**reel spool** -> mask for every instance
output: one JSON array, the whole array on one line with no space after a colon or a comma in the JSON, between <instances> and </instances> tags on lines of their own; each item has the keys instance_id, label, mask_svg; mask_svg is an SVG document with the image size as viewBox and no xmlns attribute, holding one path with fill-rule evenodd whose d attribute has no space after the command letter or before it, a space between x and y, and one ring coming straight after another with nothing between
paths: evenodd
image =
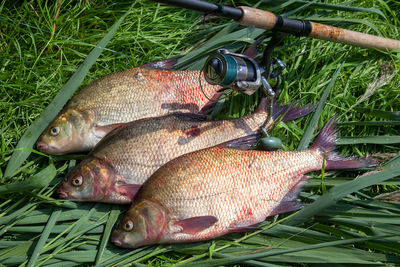
<instances>
[{"instance_id":1,"label":"reel spool","mask_svg":"<svg viewBox=\"0 0 400 267\"><path fill-rule=\"evenodd\" d=\"M231 87L248 95L252 95L256 91L262 86L261 77L261 69L255 60L247 56L230 52L225 49L220 49L209 56L204 66L203 71L205 79L208 83L225 87Z\"/></svg>"}]
</instances>

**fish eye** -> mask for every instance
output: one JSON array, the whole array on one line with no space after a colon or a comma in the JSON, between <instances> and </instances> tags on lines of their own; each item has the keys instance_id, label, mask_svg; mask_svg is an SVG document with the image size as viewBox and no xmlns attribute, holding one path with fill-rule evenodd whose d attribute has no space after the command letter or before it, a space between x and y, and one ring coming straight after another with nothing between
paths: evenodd
<instances>
[{"instance_id":1,"label":"fish eye","mask_svg":"<svg viewBox=\"0 0 400 267\"><path fill-rule=\"evenodd\" d=\"M122 226L123 230L128 232L133 230L133 226L134 226L132 221L130 220L126 220L123 224Z\"/></svg>"},{"instance_id":2,"label":"fish eye","mask_svg":"<svg viewBox=\"0 0 400 267\"><path fill-rule=\"evenodd\" d=\"M82 185L83 181L83 177L81 176L77 176L79 177L74 177L72 180L72 185L77 186L78 186Z\"/></svg>"},{"instance_id":3,"label":"fish eye","mask_svg":"<svg viewBox=\"0 0 400 267\"><path fill-rule=\"evenodd\" d=\"M60 132L60 128L56 126L52 127L50 130L50 134L54 136L57 136Z\"/></svg>"}]
</instances>

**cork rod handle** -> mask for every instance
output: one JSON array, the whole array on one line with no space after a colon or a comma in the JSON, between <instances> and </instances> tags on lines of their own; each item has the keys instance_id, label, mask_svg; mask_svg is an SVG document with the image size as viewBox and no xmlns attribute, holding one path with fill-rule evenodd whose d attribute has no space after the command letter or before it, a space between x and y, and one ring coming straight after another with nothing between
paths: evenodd
<instances>
[{"instance_id":1,"label":"cork rod handle","mask_svg":"<svg viewBox=\"0 0 400 267\"><path fill-rule=\"evenodd\" d=\"M392 39L380 37L335 27L313 22L305 22L282 18L270 12L250 7L241 6L239 7L242 11L242 17L236 21L244 26L251 26L268 30L272 30L276 29L285 31L285 27L281 25L297 23L299 27L298 32L288 32L314 38L363 47L370 48L374 48L384 50L400 50L400 41ZM278 26L282 28L277 29Z\"/></svg>"}]
</instances>

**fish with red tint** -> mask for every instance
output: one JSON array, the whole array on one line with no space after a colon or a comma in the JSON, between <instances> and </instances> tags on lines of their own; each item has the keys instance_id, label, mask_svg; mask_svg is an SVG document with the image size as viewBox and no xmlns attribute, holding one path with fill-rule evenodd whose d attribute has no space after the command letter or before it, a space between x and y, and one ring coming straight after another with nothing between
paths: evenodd
<instances>
[{"instance_id":1,"label":"fish with red tint","mask_svg":"<svg viewBox=\"0 0 400 267\"><path fill-rule=\"evenodd\" d=\"M217 100L222 94L223 87L207 83L200 70L173 71L179 56L151 63L127 70L111 74L95 81L78 92L68 103L43 133L37 143L37 149L45 153L58 155L75 152L90 151L109 132L125 123L145 118L157 117L177 112L186 112L202 114L208 114L213 108ZM265 38L263 37L255 41L243 54L254 58L258 53L256 46Z\"/></svg>"},{"instance_id":2,"label":"fish with red tint","mask_svg":"<svg viewBox=\"0 0 400 267\"><path fill-rule=\"evenodd\" d=\"M39 138L37 145L38 150L46 153L58 155L76 152L89 151L109 132L125 123L145 118L156 117L177 112L207 113L211 110L217 98L222 94L219 90L224 89L219 86L208 84L199 70L183 71L175 71L169 70L175 62L175 58L153 63L108 75L91 83L76 94L72 98ZM200 81L202 86L200 89Z\"/></svg>"},{"instance_id":3,"label":"fish with red tint","mask_svg":"<svg viewBox=\"0 0 400 267\"><path fill-rule=\"evenodd\" d=\"M238 119L215 121L206 121L204 115L188 114L176 114L155 118L144 119L127 124L114 130L103 139L80 164L68 174L58 190L60 197L77 201L93 201L113 203L130 203L143 183L160 167L174 158L190 152L224 143L225 146L245 149L256 142L260 127L268 117L267 111L267 101L263 98L258 109L252 114ZM282 120L289 120L306 115L313 110L313 106L299 107L286 106L274 109L274 113L267 125L271 125L274 119L281 114L285 114Z\"/></svg>"},{"instance_id":4,"label":"fish with red tint","mask_svg":"<svg viewBox=\"0 0 400 267\"><path fill-rule=\"evenodd\" d=\"M214 147L198 151L181 156L167 163L153 174L142 187L129 211L125 214L112 236L112 242L118 246L134 248L150 244L191 242L212 239L228 233L249 230L269 216L298 209L302 207L296 198L309 177L304 174L312 171L321 170L325 159L325 169L342 169L366 167L376 165L374 161L368 159L354 158L346 158L333 152L336 136L334 128L335 123L332 119L324 128L315 142L309 149L301 151L276 151L272 152L239 150L230 148Z\"/></svg>"}]
</instances>

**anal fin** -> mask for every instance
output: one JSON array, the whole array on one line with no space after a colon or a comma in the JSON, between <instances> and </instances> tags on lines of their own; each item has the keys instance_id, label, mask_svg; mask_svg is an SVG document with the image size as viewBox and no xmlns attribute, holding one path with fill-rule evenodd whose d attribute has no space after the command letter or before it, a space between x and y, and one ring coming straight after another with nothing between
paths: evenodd
<instances>
[{"instance_id":1,"label":"anal fin","mask_svg":"<svg viewBox=\"0 0 400 267\"><path fill-rule=\"evenodd\" d=\"M292 200L294 201L281 201L278 206L275 207L273 211L269 214L269 216L273 216L279 214L293 211L301 209L303 207L302 203L296 200Z\"/></svg>"},{"instance_id":2,"label":"anal fin","mask_svg":"<svg viewBox=\"0 0 400 267\"><path fill-rule=\"evenodd\" d=\"M243 226L235 224L230 226L229 229L229 233L243 232L252 231L260 230L259 223L258 224L248 225L243 225Z\"/></svg>"},{"instance_id":3,"label":"anal fin","mask_svg":"<svg viewBox=\"0 0 400 267\"><path fill-rule=\"evenodd\" d=\"M304 186L309 177L310 176L302 175L296 184L293 185L288 192L284 197L272 211L268 216L273 216L279 214L297 210L302 208L303 206L301 202L297 201L297 198L300 192Z\"/></svg>"}]
</instances>

